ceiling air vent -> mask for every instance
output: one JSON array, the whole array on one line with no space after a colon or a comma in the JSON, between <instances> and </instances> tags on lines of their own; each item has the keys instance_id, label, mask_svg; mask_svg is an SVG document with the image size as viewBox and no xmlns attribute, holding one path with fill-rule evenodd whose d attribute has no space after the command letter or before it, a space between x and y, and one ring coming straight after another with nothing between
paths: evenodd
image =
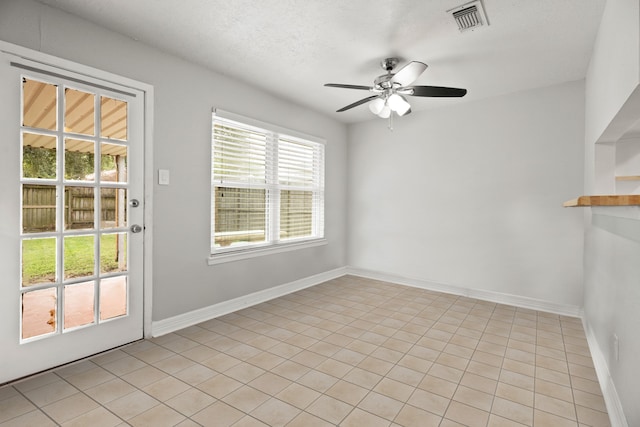
<instances>
[{"instance_id":1,"label":"ceiling air vent","mask_svg":"<svg viewBox=\"0 0 640 427\"><path fill-rule=\"evenodd\" d=\"M484 25L488 25L486 15L482 6L482 2L478 0L460 6L450 10L448 12L452 14L461 32L474 29Z\"/></svg>"}]
</instances>

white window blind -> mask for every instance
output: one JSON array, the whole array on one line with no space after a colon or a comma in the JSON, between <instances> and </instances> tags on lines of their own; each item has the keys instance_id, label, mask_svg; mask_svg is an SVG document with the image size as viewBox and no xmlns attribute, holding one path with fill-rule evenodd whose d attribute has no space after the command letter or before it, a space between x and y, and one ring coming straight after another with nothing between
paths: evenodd
<instances>
[{"instance_id":1,"label":"white window blind","mask_svg":"<svg viewBox=\"0 0 640 427\"><path fill-rule=\"evenodd\" d=\"M212 255L234 251L247 250L323 238L324 234L324 144L286 133L279 129L273 130L224 117L214 112L213 117L212 144Z\"/></svg>"}]
</instances>

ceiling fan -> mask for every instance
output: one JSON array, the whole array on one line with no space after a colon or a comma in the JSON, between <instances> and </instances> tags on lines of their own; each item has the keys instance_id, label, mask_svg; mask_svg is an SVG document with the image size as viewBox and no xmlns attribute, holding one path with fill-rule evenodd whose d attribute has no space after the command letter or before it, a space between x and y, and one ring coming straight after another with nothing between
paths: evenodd
<instances>
[{"instance_id":1,"label":"ceiling fan","mask_svg":"<svg viewBox=\"0 0 640 427\"><path fill-rule=\"evenodd\" d=\"M387 73L375 78L373 86L328 83L323 86L331 87L366 90L375 94L341 108L336 112L342 112L368 102L370 110L381 118L390 118L394 112L399 116L403 116L411 112L411 107L405 96L430 97L462 97L467 93L467 89L435 86L410 86L426 70L427 65L421 62L415 61L410 62L394 73L392 72L399 63L399 58L385 58L380 65Z\"/></svg>"}]
</instances>

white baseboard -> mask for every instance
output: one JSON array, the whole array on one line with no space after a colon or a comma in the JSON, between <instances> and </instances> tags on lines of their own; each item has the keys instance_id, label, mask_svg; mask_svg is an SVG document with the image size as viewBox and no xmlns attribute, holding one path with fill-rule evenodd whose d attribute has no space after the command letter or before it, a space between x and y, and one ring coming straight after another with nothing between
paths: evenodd
<instances>
[{"instance_id":1,"label":"white baseboard","mask_svg":"<svg viewBox=\"0 0 640 427\"><path fill-rule=\"evenodd\" d=\"M346 273L346 268L342 267L281 285L246 295L226 301L169 318L151 322L151 337L158 337L223 315L301 290L345 275Z\"/></svg>"},{"instance_id":2,"label":"white baseboard","mask_svg":"<svg viewBox=\"0 0 640 427\"><path fill-rule=\"evenodd\" d=\"M501 293L492 291L465 288L453 285L433 282L421 279L410 278L398 275L357 268L348 266L347 269L347 274L404 285L424 289L462 296L524 308L552 313L566 316L582 318L582 309L577 306L552 302L521 296Z\"/></svg>"},{"instance_id":3,"label":"white baseboard","mask_svg":"<svg viewBox=\"0 0 640 427\"><path fill-rule=\"evenodd\" d=\"M610 421L611 427L629 427L618 395L604 355L597 341L593 330L583 317L583 325L594 365L598 379L602 392Z\"/></svg>"}]
</instances>

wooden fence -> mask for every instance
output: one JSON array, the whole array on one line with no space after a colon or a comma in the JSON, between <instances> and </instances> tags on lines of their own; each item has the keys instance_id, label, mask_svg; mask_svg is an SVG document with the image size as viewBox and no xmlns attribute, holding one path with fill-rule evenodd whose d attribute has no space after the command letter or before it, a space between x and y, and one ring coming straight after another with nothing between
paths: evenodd
<instances>
[{"instance_id":1,"label":"wooden fence","mask_svg":"<svg viewBox=\"0 0 640 427\"><path fill-rule=\"evenodd\" d=\"M265 223L267 204L267 194L265 189L246 189L226 187L215 187L215 231L214 244L224 247L237 242L261 242L265 240ZM310 236L312 232L313 222L313 192L307 191L281 190L280 195L280 239Z\"/></svg>"},{"instance_id":2,"label":"wooden fence","mask_svg":"<svg viewBox=\"0 0 640 427\"><path fill-rule=\"evenodd\" d=\"M54 231L56 222L56 186L24 184L23 189L23 232L37 232ZM93 187L66 187L64 197L64 221L66 229L82 229L94 227L95 200ZM101 223L113 226L117 219L117 190L112 188L102 188L100 192L101 202L101 214L100 219Z\"/></svg>"}]
</instances>

